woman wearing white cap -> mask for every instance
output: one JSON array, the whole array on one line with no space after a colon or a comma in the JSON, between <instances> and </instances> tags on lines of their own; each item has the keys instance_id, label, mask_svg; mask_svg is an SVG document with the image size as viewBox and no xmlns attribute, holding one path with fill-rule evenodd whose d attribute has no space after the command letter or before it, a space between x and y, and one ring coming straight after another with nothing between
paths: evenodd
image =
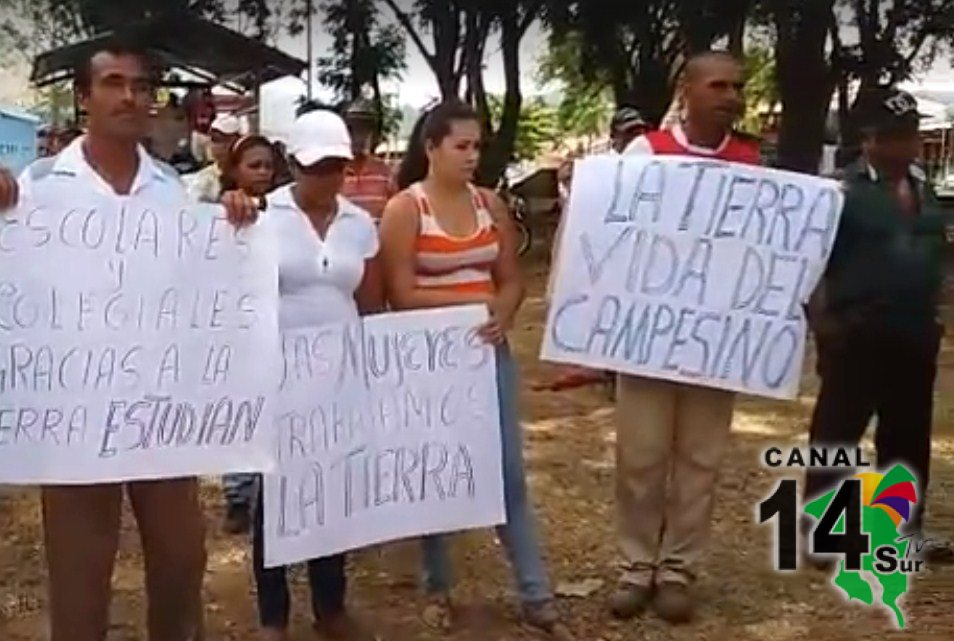
<instances>
[{"instance_id":1,"label":"woman wearing white cap","mask_svg":"<svg viewBox=\"0 0 954 641\"><path fill-rule=\"evenodd\" d=\"M353 320L361 314L378 312L383 308L383 286L376 260L379 239L371 215L339 196L346 166L352 156L350 136L343 120L331 111L316 110L300 116L291 129L289 151L294 182L269 194L262 223L275 227L279 245L279 327L285 330ZM344 554L308 561L308 572L316 630L327 639L361 641L375 638L347 614L345 607L346 580ZM290 604L285 568L265 568L263 561L263 516L260 501L253 536L253 556L260 620L267 641L285 641ZM230 208L239 209L247 197L231 192L222 199Z\"/></svg>"}]
</instances>

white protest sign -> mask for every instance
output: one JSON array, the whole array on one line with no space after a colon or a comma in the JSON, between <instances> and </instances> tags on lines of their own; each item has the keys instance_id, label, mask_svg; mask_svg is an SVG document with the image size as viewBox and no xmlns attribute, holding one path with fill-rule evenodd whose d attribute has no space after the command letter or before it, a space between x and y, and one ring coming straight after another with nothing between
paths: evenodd
<instances>
[{"instance_id":1,"label":"white protest sign","mask_svg":"<svg viewBox=\"0 0 954 641\"><path fill-rule=\"evenodd\" d=\"M263 229L251 228L237 233L225 219L222 207L150 202L140 196L121 199L85 195L68 202L64 194L38 194L38 199L0 217L0 481L12 483L80 483L161 478L269 469L273 465L270 403L279 375L280 340L277 325L277 263L271 239Z\"/></svg>"},{"instance_id":2,"label":"white protest sign","mask_svg":"<svg viewBox=\"0 0 954 641\"><path fill-rule=\"evenodd\" d=\"M797 393L807 329L802 307L820 280L834 243L844 197L834 181L787 172L698 158L662 156L599 156L576 163L568 216L542 351L542 359L778 398L793 398Z\"/></svg>"},{"instance_id":3,"label":"white protest sign","mask_svg":"<svg viewBox=\"0 0 954 641\"><path fill-rule=\"evenodd\" d=\"M504 521L501 442L494 349L481 342L473 330L488 318L484 308L461 307L374 316L355 323L287 332L284 338L285 373L276 409L277 472L264 476L265 564L271 567L324 556L377 543L426 534L495 525Z\"/></svg>"}]
</instances>

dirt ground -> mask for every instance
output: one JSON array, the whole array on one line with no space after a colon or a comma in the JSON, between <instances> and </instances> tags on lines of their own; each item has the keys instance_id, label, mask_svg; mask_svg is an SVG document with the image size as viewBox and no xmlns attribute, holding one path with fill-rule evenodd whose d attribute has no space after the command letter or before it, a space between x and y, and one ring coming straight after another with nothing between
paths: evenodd
<instances>
[{"instance_id":1,"label":"dirt ground","mask_svg":"<svg viewBox=\"0 0 954 641\"><path fill-rule=\"evenodd\" d=\"M651 617L618 624L606 615L605 602L615 578L613 481L614 434L612 407L604 390L590 389L556 393L531 391L533 384L552 376L552 367L537 360L544 309L542 294L544 275L542 265L531 272L532 290L513 338L523 369L523 401L529 476L553 581L563 591L587 581L598 589L586 597L560 597L559 606L580 641L690 640L733 641L824 641L892 639L951 641L954 637L954 567L923 572L903 602L910 624L905 632L896 632L886 611L847 604L827 583L827 577L813 569L782 577L770 568L771 527L756 524L756 504L773 489L776 476L760 466L760 453L770 445L803 444L816 384L808 360L802 399L793 403L740 400L734 426L734 436L719 485L713 536L698 587L701 607L696 623L675 630ZM460 534L455 540L460 602L467 605L458 631L448 636L430 632L421 619L422 601L417 588L418 548L412 542L387 546L354 554L349 599L353 611L374 622L391 641L507 641L539 638L518 625L509 571L491 531ZM0 494L0 641L38 641L45 638L45 578L37 497L34 491L11 490ZM219 487L210 482L204 492L209 518L209 567L206 579L207 637L213 641L257 639L248 541L220 534L221 504ZM930 516L931 528L945 537L954 535L954 356L944 355L939 385ZM142 562L135 525L127 513L114 583L111 641L143 640ZM303 574L295 573L294 636L296 640L310 639Z\"/></svg>"}]
</instances>

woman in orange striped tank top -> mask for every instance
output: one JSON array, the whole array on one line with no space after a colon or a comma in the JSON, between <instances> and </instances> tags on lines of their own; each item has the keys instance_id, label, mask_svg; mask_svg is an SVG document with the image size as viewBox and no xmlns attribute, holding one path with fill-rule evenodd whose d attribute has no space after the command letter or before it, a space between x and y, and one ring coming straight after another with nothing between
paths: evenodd
<instances>
[{"instance_id":1,"label":"woman in orange striped tank top","mask_svg":"<svg viewBox=\"0 0 954 641\"><path fill-rule=\"evenodd\" d=\"M559 624L549 580L543 562L525 479L520 421L517 409L518 384L515 365L508 349L506 335L523 300L524 288L518 262L516 232L506 207L494 193L473 186L471 180L479 163L481 129L475 112L461 103L441 103L419 121L397 180L403 191L387 204L380 229L381 250L389 301L393 309L418 309L470 304L486 304L491 318L479 331L484 340L497 346L497 364L507 524L497 529L512 564L527 623L565 639L570 634ZM424 568L431 613L438 612L441 626L452 625L450 564L444 537L434 536L424 539Z\"/></svg>"}]
</instances>

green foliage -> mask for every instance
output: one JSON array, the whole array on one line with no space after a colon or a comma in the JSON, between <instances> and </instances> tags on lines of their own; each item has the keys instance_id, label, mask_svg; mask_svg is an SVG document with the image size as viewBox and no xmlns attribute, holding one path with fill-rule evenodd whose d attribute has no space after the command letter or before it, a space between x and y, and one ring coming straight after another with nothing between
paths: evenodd
<instances>
[{"instance_id":1,"label":"green foliage","mask_svg":"<svg viewBox=\"0 0 954 641\"><path fill-rule=\"evenodd\" d=\"M64 0L0 0L0 38L6 47L6 53L20 55L29 63L34 56L48 49L64 45L89 35L91 30L76 10L75 3Z\"/></svg>"},{"instance_id":2,"label":"green foliage","mask_svg":"<svg viewBox=\"0 0 954 641\"><path fill-rule=\"evenodd\" d=\"M381 82L400 78L406 68L404 35L398 25L380 25L377 3L372 0L332 0L320 5L324 15L323 25L332 37L331 53L317 60L319 81L334 91L337 99L342 102L350 102L369 92L377 108L381 132L385 135L396 133L400 126L400 111L381 92Z\"/></svg>"},{"instance_id":3,"label":"green foliage","mask_svg":"<svg viewBox=\"0 0 954 641\"><path fill-rule=\"evenodd\" d=\"M46 123L62 126L70 122L73 116L73 93L71 87L62 85L52 85L33 93L33 104L29 111Z\"/></svg>"},{"instance_id":4,"label":"green foliage","mask_svg":"<svg viewBox=\"0 0 954 641\"><path fill-rule=\"evenodd\" d=\"M745 53L744 62L746 78L746 91L747 109L742 125L745 130L756 134L760 132L762 126L761 113L767 110L771 112L778 105L780 98L774 54L769 49L759 46L748 48Z\"/></svg>"},{"instance_id":5,"label":"green foliage","mask_svg":"<svg viewBox=\"0 0 954 641\"><path fill-rule=\"evenodd\" d=\"M557 127L561 135L580 136L597 136L607 129L612 108L612 97L608 80L597 74L591 78L584 77L580 64L581 35L572 33L560 38L554 38L539 62L537 78L543 86L553 86L562 94L557 110Z\"/></svg>"},{"instance_id":6,"label":"green foliage","mask_svg":"<svg viewBox=\"0 0 954 641\"><path fill-rule=\"evenodd\" d=\"M331 54L318 59L319 80L334 91L341 99L352 100L359 98L363 87L374 86L382 80L398 79L406 68L404 35L396 25L379 25L377 6L373 0L336 0L322 4L325 28L332 38Z\"/></svg>"},{"instance_id":7,"label":"green foliage","mask_svg":"<svg viewBox=\"0 0 954 641\"><path fill-rule=\"evenodd\" d=\"M17 48L30 58L45 50L89 37L94 34L118 28L130 22L185 13L206 18L236 28L247 35L264 40L273 39L281 29L292 29L301 24L305 2L301 0L195 0L0 0L0 37L17 44Z\"/></svg>"},{"instance_id":8,"label":"green foliage","mask_svg":"<svg viewBox=\"0 0 954 641\"><path fill-rule=\"evenodd\" d=\"M717 39L739 33L751 2L747 0L634 0L623 3L613 0L548 0L547 5L547 19L557 46L567 35L576 34L579 39L579 68L581 76L588 81L606 83L612 88L615 102L636 105L649 120L659 121L665 113L672 99L675 79L686 54L707 48Z\"/></svg>"},{"instance_id":9,"label":"green foliage","mask_svg":"<svg viewBox=\"0 0 954 641\"><path fill-rule=\"evenodd\" d=\"M543 98L537 97L525 102L521 109L512 157L516 160L532 160L538 157L556 142L560 131L557 111L546 103ZM490 96L489 101L492 117L495 122L499 122L503 109L503 99L499 96Z\"/></svg>"}]
</instances>

